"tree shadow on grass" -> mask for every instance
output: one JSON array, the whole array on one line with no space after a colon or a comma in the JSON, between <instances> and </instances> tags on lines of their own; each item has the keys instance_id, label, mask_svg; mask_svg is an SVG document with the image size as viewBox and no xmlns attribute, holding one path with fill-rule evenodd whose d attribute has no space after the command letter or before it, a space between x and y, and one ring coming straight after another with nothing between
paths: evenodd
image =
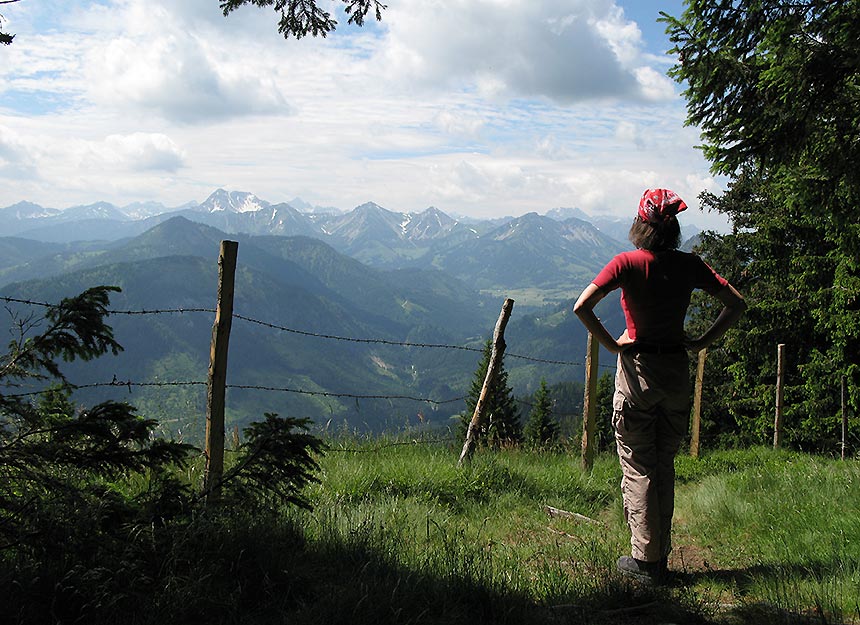
<instances>
[{"instance_id":1,"label":"tree shadow on grass","mask_svg":"<svg viewBox=\"0 0 860 625\"><path fill-rule=\"evenodd\" d=\"M591 573L600 577L599 583L561 583L557 589L549 589L539 602L518 586L517 577L507 575L483 560L479 550L454 548L453 554L432 554L435 563L425 569L400 562L395 552L371 537L368 541L357 533L310 543L295 535L296 544L276 547L283 554L278 563L268 563L263 577L270 586L265 593L269 607L258 612L253 619L237 621L251 623L287 622L297 625L331 625L340 623L386 625L426 624L439 625L528 625L532 624L653 625L672 623L679 625L704 625L711 623L700 608L666 588L630 583L611 570ZM245 559L259 564L265 555Z\"/></svg>"},{"instance_id":2,"label":"tree shadow on grass","mask_svg":"<svg viewBox=\"0 0 860 625\"><path fill-rule=\"evenodd\" d=\"M672 572L670 584L676 587L693 587L712 584L732 588L739 600L737 604L725 606L722 621L732 623L766 623L776 625L791 625L828 624L848 622L855 622L851 616L846 622L841 614L825 614L820 605L798 606L796 611L788 610L759 599L751 599L754 590L761 587L762 580L770 580L777 595L790 601L794 598L788 580L797 579L817 581L827 577L844 574L842 562L818 562L802 565L783 564L759 565L735 569L711 569L705 561L705 570ZM860 619L860 607L856 616Z\"/></svg>"},{"instance_id":3,"label":"tree shadow on grass","mask_svg":"<svg viewBox=\"0 0 860 625\"><path fill-rule=\"evenodd\" d=\"M338 529L321 521L313 539L295 523L280 517L259 518L250 513L229 518L202 518L186 526L133 539L117 555L102 554L98 568L76 566L71 551L63 562L39 562L29 578L19 570L0 567L0 606L0 623L71 623L141 625L269 625L288 623L292 625L409 625L529 625L533 624L644 625L704 625L719 623L685 588L640 585L625 580L612 569L562 570L542 580L547 585L538 601L533 596L541 582L523 580L528 571L509 572L477 545L465 545L459 535L437 551L420 556L425 564L404 563L397 538L379 524ZM695 583L695 578L680 578L680 583Z\"/></svg>"}]
</instances>

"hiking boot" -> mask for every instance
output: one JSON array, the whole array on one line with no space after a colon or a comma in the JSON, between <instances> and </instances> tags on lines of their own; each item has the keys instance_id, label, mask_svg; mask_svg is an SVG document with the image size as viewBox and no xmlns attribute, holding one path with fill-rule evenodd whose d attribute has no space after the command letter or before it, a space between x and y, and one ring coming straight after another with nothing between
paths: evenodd
<instances>
[{"instance_id":1,"label":"hiking boot","mask_svg":"<svg viewBox=\"0 0 860 625\"><path fill-rule=\"evenodd\" d=\"M660 583L666 579L668 575L668 559L664 558L657 562L649 562L637 559L630 556L621 556L617 562L617 568L622 575L645 582L652 583Z\"/></svg>"}]
</instances>

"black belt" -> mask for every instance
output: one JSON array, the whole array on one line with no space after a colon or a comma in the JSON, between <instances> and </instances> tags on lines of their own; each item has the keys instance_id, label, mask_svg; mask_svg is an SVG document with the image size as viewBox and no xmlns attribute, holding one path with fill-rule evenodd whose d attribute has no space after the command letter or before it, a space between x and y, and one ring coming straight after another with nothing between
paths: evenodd
<instances>
[{"instance_id":1,"label":"black belt","mask_svg":"<svg viewBox=\"0 0 860 625\"><path fill-rule=\"evenodd\" d=\"M633 343L628 349L629 351L634 352L652 354L673 354L685 352L686 348L683 344L663 345L644 343Z\"/></svg>"}]
</instances>

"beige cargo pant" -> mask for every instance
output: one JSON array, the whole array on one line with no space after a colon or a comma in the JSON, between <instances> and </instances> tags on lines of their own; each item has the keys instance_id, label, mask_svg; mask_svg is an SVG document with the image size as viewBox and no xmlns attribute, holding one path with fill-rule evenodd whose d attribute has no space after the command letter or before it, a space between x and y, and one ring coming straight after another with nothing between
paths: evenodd
<instances>
[{"instance_id":1,"label":"beige cargo pant","mask_svg":"<svg viewBox=\"0 0 860 625\"><path fill-rule=\"evenodd\" d=\"M622 472L621 490L625 517L631 533L632 557L653 563L667 556L671 549L671 527L674 508L674 457L688 429L690 402L690 379L687 352L668 354L647 354L629 350L619 355L614 400L613 424Z\"/></svg>"}]
</instances>

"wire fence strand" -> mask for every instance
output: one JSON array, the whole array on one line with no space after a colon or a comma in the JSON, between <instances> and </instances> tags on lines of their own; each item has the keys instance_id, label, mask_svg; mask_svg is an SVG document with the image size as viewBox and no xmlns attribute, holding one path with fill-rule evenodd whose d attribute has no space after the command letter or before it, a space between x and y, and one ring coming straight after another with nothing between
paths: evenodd
<instances>
[{"instance_id":1,"label":"wire fence strand","mask_svg":"<svg viewBox=\"0 0 860 625\"><path fill-rule=\"evenodd\" d=\"M301 330L239 314L233 313L233 318L264 327L303 336L365 344L378 344L405 347L456 350L479 353L483 353L483 348L439 343L420 343L378 338L359 338ZM150 309L132 310L108 310L108 315L121 315L134 316L168 314L201 313L216 314L215 309L192 307L185 308ZM518 359L536 363L566 366L584 366L583 362L578 361L558 360L547 359L507 352L506 356L512 359ZM8 297L0 297L0 301L54 308L60 305ZM614 365L601 365L614 368Z\"/></svg>"},{"instance_id":2,"label":"wire fence strand","mask_svg":"<svg viewBox=\"0 0 860 625\"><path fill-rule=\"evenodd\" d=\"M460 439L449 437L430 439L415 439L407 441L399 441L376 445L367 449L361 448L350 448L329 446L326 452L357 453L377 453L382 450L388 448L404 446L430 445L444 443L457 443Z\"/></svg>"},{"instance_id":3,"label":"wire fence strand","mask_svg":"<svg viewBox=\"0 0 860 625\"><path fill-rule=\"evenodd\" d=\"M484 348L440 343L421 343L379 338L359 338L301 330L235 313L233 318L255 325L302 336L364 344L375 344L422 349L443 349L482 353ZM443 400L403 395L341 393L259 385L227 384L226 388L300 394L314 396L341 398L360 400L405 400L440 405L465 401L466 396ZM115 378L110 382L101 382L79 385L69 384L68 386L76 390L105 387L127 387L130 393L132 388L161 387L204 386L209 383L200 381L151 382L120 381ZM178 308L123 310L108 309L108 315L121 315L132 316L197 313L216 314L215 309L199 307ZM535 363L564 366L584 366L583 362L547 359L507 352L506 357ZM20 298L0 296L0 301L55 309L61 305ZM47 392L43 390L30 392L4 395L8 398L20 398L37 395ZM615 365L599 365L614 369Z\"/></svg>"},{"instance_id":4,"label":"wire fence strand","mask_svg":"<svg viewBox=\"0 0 860 625\"><path fill-rule=\"evenodd\" d=\"M344 393L258 385L232 384L227 384L226 388L233 389L265 391L360 400L404 400L435 405L441 405L465 401L466 395L448 399L440 400L424 397L405 395L364 394ZM73 390L81 390L110 387L128 388L130 392L132 388L208 386L208 381L184 381L150 382L126 381L115 379L109 382L98 382L82 384L67 383L67 387ZM39 390L20 393L0 394L6 398L20 398L40 395L48 392L52 389L43 389Z\"/></svg>"}]
</instances>

